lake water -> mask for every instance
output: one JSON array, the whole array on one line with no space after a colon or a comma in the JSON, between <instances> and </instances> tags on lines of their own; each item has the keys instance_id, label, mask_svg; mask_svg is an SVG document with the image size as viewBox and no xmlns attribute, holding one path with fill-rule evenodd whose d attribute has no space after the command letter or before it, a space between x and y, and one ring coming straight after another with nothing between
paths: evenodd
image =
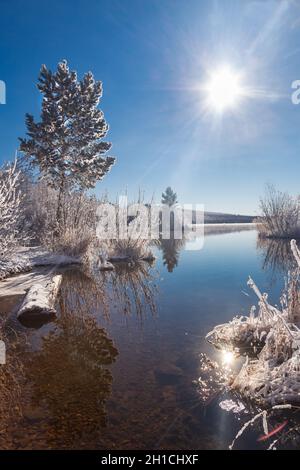
<instances>
[{"instance_id":1,"label":"lake water","mask_svg":"<svg viewBox=\"0 0 300 470\"><path fill-rule=\"evenodd\" d=\"M54 322L33 327L20 325L15 318L15 310L21 299L0 298L0 309L6 317L8 358L14 370L15 381L8 375L0 391L3 395L2 406L12 406L12 412L1 420L0 447L17 449L32 448L149 449L226 449L242 425L252 415L247 407L240 414L227 411L219 406L227 399L232 399L222 384L222 378L240 365L240 360L230 362L230 358L210 346L204 336L216 325L230 320L235 314L248 314L250 306L257 303L254 293L246 286L250 274L262 291L267 291L272 302L277 303L284 284L283 275L288 263L288 247L274 244L258 248L256 230L216 231L212 229L205 236L204 247L198 251L187 251L180 241L165 241L154 248L157 259L152 268L143 263L139 266L119 266L115 273L101 273L95 278L73 269L66 270L58 304L59 316ZM265 448L270 444L257 442L263 430L258 426L244 434L237 444L236 448ZM283 447L294 445L288 442Z\"/></svg>"}]
</instances>

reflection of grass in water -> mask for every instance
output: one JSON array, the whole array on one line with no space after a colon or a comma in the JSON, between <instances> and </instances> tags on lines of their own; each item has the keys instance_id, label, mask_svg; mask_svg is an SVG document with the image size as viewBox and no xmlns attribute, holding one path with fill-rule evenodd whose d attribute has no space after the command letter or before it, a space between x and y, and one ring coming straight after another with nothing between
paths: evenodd
<instances>
[{"instance_id":1,"label":"reflection of grass in water","mask_svg":"<svg viewBox=\"0 0 300 470\"><path fill-rule=\"evenodd\" d=\"M292 252L290 248L290 241L286 240L274 239L266 239L258 237L257 242L257 249L261 252L263 259L262 265L262 269L270 271L272 277L272 281L276 279L276 273L285 274L295 266L295 261Z\"/></svg>"},{"instance_id":2,"label":"reflection of grass in water","mask_svg":"<svg viewBox=\"0 0 300 470\"><path fill-rule=\"evenodd\" d=\"M140 317L142 317L147 309L148 308L152 315L156 313L155 295L157 291L157 288L155 284L155 278L151 271L151 269L147 263L141 262L131 265L117 266L115 273L111 273L111 278L110 280L112 289L111 291L112 297L118 300L123 309L123 312L126 316L134 311Z\"/></svg>"},{"instance_id":3,"label":"reflection of grass in water","mask_svg":"<svg viewBox=\"0 0 300 470\"><path fill-rule=\"evenodd\" d=\"M157 292L157 287L155 283L156 277L150 265L143 261L131 263L115 263L115 271L103 272L93 272L93 281L97 289L101 291L107 307L107 315L111 306L116 306L122 310L122 314L129 315L135 312L141 319L149 309L151 314L156 314L156 309L155 296Z\"/></svg>"},{"instance_id":4,"label":"reflection of grass in water","mask_svg":"<svg viewBox=\"0 0 300 470\"><path fill-rule=\"evenodd\" d=\"M133 263L116 263L114 271L105 272L97 271L90 273L86 273L79 270L68 270L64 275L61 289L60 302L63 305L67 305L77 312L79 311L83 314L87 312L94 314L102 313L107 318L109 318L111 308L117 305L126 316L134 312L141 318L148 309L154 315L156 310L155 296L157 292L157 287L155 283L156 277L151 266L145 262L141 261Z\"/></svg>"},{"instance_id":5,"label":"reflection of grass in water","mask_svg":"<svg viewBox=\"0 0 300 470\"><path fill-rule=\"evenodd\" d=\"M109 317L109 306L105 290L103 285L98 283L94 277L78 269L72 269L66 271L64 274L59 297L59 309L64 311L69 310L75 311L78 314L84 315L87 314L94 314L101 312L105 317Z\"/></svg>"},{"instance_id":6,"label":"reflection of grass in water","mask_svg":"<svg viewBox=\"0 0 300 470\"><path fill-rule=\"evenodd\" d=\"M142 261L127 263L115 263L115 270L106 272L93 269L89 271L83 272L79 270L70 270L65 272L61 289L61 298L75 309L83 312L87 311L95 314L100 312L108 319L111 309L117 306L123 314L128 315L135 313L141 318L148 310L152 314L156 314L156 309L155 296L158 290L155 282L157 277L152 267L149 263Z\"/></svg>"}]
</instances>

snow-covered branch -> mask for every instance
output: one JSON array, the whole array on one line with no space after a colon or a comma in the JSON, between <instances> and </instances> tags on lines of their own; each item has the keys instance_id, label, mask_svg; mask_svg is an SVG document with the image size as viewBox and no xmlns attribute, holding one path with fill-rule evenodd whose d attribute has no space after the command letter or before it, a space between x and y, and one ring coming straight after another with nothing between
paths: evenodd
<instances>
[{"instance_id":1,"label":"snow-covered branch","mask_svg":"<svg viewBox=\"0 0 300 470\"><path fill-rule=\"evenodd\" d=\"M300 251L297 246L296 240L292 239L294 240L291 240L291 248L295 259L299 268L300 268Z\"/></svg>"},{"instance_id":2,"label":"snow-covered branch","mask_svg":"<svg viewBox=\"0 0 300 470\"><path fill-rule=\"evenodd\" d=\"M20 172L17 168L17 159L12 164L4 166L0 171L0 261L6 259L9 255L25 236L19 233L19 226L21 215L21 202L22 198L19 189Z\"/></svg>"},{"instance_id":3,"label":"snow-covered branch","mask_svg":"<svg viewBox=\"0 0 300 470\"><path fill-rule=\"evenodd\" d=\"M248 357L242 368L231 385L232 389L238 392L245 398L252 400L262 406L279 405L287 403L300 403L300 338L299 319L300 315L299 294L299 280L300 252L295 240L291 240L291 249L297 264L296 268L289 273L287 293L283 295L284 299L281 310L269 304L267 294L262 294L252 279L250 277L248 283L259 299L258 307L258 313L255 317L253 309L248 317L237 317L227 324L217 326L207 336L208 341L217 347L233 350L237 353L246 353Z\"/></svg>"}]
</instances>

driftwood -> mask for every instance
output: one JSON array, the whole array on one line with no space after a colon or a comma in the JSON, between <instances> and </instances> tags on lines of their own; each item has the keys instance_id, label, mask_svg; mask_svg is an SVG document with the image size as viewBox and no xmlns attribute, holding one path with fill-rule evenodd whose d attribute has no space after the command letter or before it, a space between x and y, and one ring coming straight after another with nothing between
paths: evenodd
<instances>
[{"instance_id":1,"label":"driftwood","mask_svg":"<svg viewBox=\"0 0 300 470\"><path fill-rule=\"evenodd\" d=\"M19 310L17 314L18 319L21 320L28 318L43 316L45 318L52 317L56 315L55 304L56 298L58 294L62 279L62 275L56 275L51 278L47 280L44 284L38 283L34 284L28 291Z\"/></svg>"},{"instance_id":2,"label":"driftwood","mask_svg":"<svg viewBox=\"0 0 300 470\"><path fill-rule=\"evenodd\" d=\"M291 240L291 247L293 254L298 266L299 269L300 267L300 251L297 246L296 240L292 239L294 240Z\"/></svg>"}]
</instances>

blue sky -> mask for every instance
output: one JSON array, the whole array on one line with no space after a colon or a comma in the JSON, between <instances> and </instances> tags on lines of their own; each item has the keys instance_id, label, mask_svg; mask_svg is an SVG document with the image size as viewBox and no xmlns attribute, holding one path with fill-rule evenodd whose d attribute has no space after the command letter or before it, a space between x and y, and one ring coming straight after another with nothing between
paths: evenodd
<instances>
[{"instance_id":1,"label":"blue sky","mask_svg":"<svg viewBox=\"0 0 300 470\"><path fill-rule=\"evenodd\" d=\"M172 185L183 203L204 203L207 210L241 213L258 213L258 201L266 183L273 183L280 189L297 195L299 189L300 159L300 107L291 103L291 83L300 77L300 2L284 0L243 1L237 0L106 0L72 1L0 0L0 80L6 81L7 103L0 106L0 162L11 159L18 144L17 137L25 135L24 118L25 112L39 115L40 97L35 85L42 62L53 70L60 59L67 59L71 68L77 70L79 75L91 69L97 79L103 80L104 92L101 107L110 126L108 138L113 144L111 154L117 157L117 164L103 182L96 186L98 194L107 189L112 198L126 189L133 198L141 187L147 197L159 196L166 186ZM224 64L242 73L244 84L254 92L243 98L237 107L219 116L205 107L202 86L207 77Z\"/></svg>"}]
</instances>

